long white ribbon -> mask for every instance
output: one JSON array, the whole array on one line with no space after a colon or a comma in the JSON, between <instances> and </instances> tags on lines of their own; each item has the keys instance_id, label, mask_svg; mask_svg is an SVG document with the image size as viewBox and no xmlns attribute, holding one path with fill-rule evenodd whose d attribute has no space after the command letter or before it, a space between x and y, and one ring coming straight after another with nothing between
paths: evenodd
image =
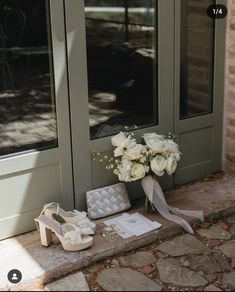
<instances>
[{"instance_id":1,"label":"long white ribbon","mask_svg":"<svg viewBox=\"0 0 235 292\"><path fill-rule=\"evenodd\" d=\"M183 215L197 218L201 221L204 222L203 211L183 210L176 208L174 208L168 205L165 199L165 197L160 185L159 185L158 181L153 178L151 175L144 177L142 180L142 186L149 200L155 207L160 214L167 219L174 222L178 224L188 232L192 234L194 234L194 232L192 228L188 222L182 218L178 216L176 216L178 215ZM170 212L177 214L175 215L171 214Z\"/></svg>"}]
</instances>

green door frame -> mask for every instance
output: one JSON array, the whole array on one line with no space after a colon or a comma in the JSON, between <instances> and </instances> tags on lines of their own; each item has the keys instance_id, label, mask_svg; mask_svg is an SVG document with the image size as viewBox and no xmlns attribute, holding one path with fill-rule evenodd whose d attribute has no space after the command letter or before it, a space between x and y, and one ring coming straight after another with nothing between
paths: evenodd
<instances>
[{"instance_id":1,"label":"green door frame","mask_svg":"<svg viewBox=\"0 0 235 292\"><path fill-rule=\"evenodd\" d=\"M158 22L157 26L158 34L158 78L158 93L159 125L134 131L139 138L146 131L156 131L160 133L167 133L173 130L182 140L182 147L185 157L193 153L198 160L188 165L183 158L175 175L170 177L165 176L159 180L164 188L170 188L174 184L179 184L194 180L216 170L221 170L222 149L222 122L224 78L224 51L225 20L217 20L216 25L214 77L214 97L213 114L183 120L179 120L180 112L180 40L180 1L166 0L158 0ZM89 124L88 89L87 74L85 20L84 1L70 0L65 1L67 40L68 74L70 97L72 145L75 195L75 207L79 209L85 209L85 194L88 190L117 182L117 178L111 173L103 169L101 165L91 160L90 153L94 149L100 152L111 152L110 136L90 141ZM127 185L132 198L136 198L142 194L139 182ZM204 141L209 133L211 139L206 145L209 157L198 155L197 148L203 149L203 143L198 145L195 141ZM226 4L223 0L219 3ZM195 139L193 144L191 139Z\"/></svg>"},{"instance_id":2,"label":"green door frame","mask_svg":"<svg viewBox=\"0 0 235 292\"><path fill-rule=\"evenodd\" d=\"M175 73L174 110L174 131L181 141L182 151L183 155L176 172L174 176L174 184L181 184L198 179L213 172L220 171L222 168L222 150L223 128L223 113L224 91L224 85L225 49L226 19L215 19L215 42L214 61L213 96L213 113L188 119L180 120L180 61L181 17L181 5L180 1L175 1ZM219 4L227 5L227 0L219 0Z\"/></svg>"}]
</instances>

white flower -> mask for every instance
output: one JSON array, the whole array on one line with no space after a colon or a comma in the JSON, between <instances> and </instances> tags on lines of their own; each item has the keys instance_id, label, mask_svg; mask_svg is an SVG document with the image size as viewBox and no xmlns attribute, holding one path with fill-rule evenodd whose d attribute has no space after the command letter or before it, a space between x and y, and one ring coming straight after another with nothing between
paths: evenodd
<instances>
[{"instance_id":1,"label":"white flower","mask_svg":"<svg viewBox=\"0 0 235 292\"><path fill-rule=\"evenodd\" d=\"M131 147L134 145L136 145L136 143L135 139L133 139L132 140L131 135L126 136L126 134L122 132L120 132L120 133L116 135L111 138L112 145L116 147L116 149L114 151L114 157L118 157L123 155L124 153L124 148Z\"/></svg>"},{"instance_id":2,"label":"white flower","mask_svg":"<svg viewBox=\"0 0 235 292\"><path fill-rule=\"evenodd\" d=\"M157 140L153 139L151 140L147 140L146 144L150 149L153 153L157 153L161 154L165 152L166 150L166 145L164 140Z\"/></svg>"},{"instance_id":3,"label":"white flower","mask_svg":"<svg viewBox=\"0 0 235 292\"><path fill-rule=\"evenodd\" d=\"M171 155L170 156L166 161L166 170L169 175L170 175L175 172L175 171L177 167L177 162L174 156L174 155L175 154Z\"/></svg>"},{"instance_id":4,"label":"white flower","mask_svg":"<svg viewBox=\"0 0 235 292\"><path fill-rule=\"evenodd\" d=\"M148 146L152 153L163 153L165 152L166 144L163 135L159 135L155 133L146 133L148 134L144 134L143 137L146 144Z\"/></svg>"},{"instance_id":5,"label":"white flower","mask_svg":"<svg viewBox=\"0 0 235 292\"><path fill-rule=\"evenodd\" d=\"M181 155L180 151L176 152L171 154L175 157L174 158L176 161L177 163L180 159L180 153Z\"/></svg>"},{"instance_id":6,"label":"white flower","mask_svg":"<svg viewBox=\"0 0 235 292\"><path fill-rule=\"evenodd\" d=\"M123 155L124 153L124 148L120 147L116 147L118 148L115 148L114 153L114 157L118 157Z\"/></svg>"},{"instance_id":7,"label":"white flower","mask_svg":"<svg viewBox=\"0 0 235 292\"><path fill-rule=\"evenodd\" d=\"M131 175L132 181L135 181L140 179L144 177L146 172L146 170L145 166L139 163L133 163L133 165L131 171Z\"/></svg>"},{"instance_id":8,"label":"white flower","mask_svg":"<svg viewBox=\"0 0 235 292\"><path fill-rule=\"evenodd\" d=\"M166 165L166 161L164 157L160 155L156 155L151 161L150 165L152 170L156 175L161 176L165 173L164 172Z\"/></svg>"},{"instance_id":9,"label":"white flower","mask_svg":"<svg viewBox=\"0 0 235 292\"><path fill-rule=\"evenodd\" d=\"M163 135L159 135L155 133L147 133L143 135L143 137L145 142L149 140L154 140L152 139L157 140L164 140L164 136Z\"/></svg>"},{"instance_id":10,"label":"white flower","mask_svg":"<svg viewBox=\"0 0 235 292\"><path fill-rule=\"evenodd\" d=\"M130 142L131 138L131 135L126 136L125 133L121 132L120 133L116 135L111 138L111 142L114 147L119 147L123 148L128 146Z\"/></svg>"},{"instance_id":11,"label":"white flower","mask_svg":"<svg viewBox=\"0 0 235 292\"><path fill-rule=\"evenodd\" d=\"M131 170L133 163L130 161L126 159L122 159L120 163L117 167L118 168L114 170L114 174L118 175L119 180L121 181L130 182L131 180Z\"/></svg>"},{"instance_id":12,"label":"white flower","mask_svg":"<svg viewBox=\"0 0 235 292\"><path fill-rule=\"evenodd\" d=\"M118 177L120 181L130 182L138 180L144 177L150 170L158 176L164 175L165 171L170 175L175 172L181 154L177 143L173 140L162 135L159 135L155 133L147 133L142 136L146 144L137 144L136 139L131 138L133 134L129 134L121 131L120 133L111 138L112 145L115 147L114 154L113 163L108 165L108 169L113 169L113 171ZM105 157L103 158L107 160L109 158Z\"/></svg>"},{"instance_id":13,"label":"white flower","mask_svg":"<svg viewBox=\"0 0 235 292\"><path fill-rule=\"evenodd\" d=\"M176 144L173 140L167 139L165 142L166 151L170 153L175 153L179 151L177 143Z\"/></svg>"},{"instance_id":14,"label":"white flower","mask_svg":"<svg viewBox=\"0 0 235 292\"><path fill-rule=\"evenodd\" d=\"M127 148L124 153L124 157L127 159L131 160L135 160L140 159L143 155L143 151L144 153L145 147L143 145L139 144L134 144L132 145L127 147Z\"/></svg>"}]
</instances>

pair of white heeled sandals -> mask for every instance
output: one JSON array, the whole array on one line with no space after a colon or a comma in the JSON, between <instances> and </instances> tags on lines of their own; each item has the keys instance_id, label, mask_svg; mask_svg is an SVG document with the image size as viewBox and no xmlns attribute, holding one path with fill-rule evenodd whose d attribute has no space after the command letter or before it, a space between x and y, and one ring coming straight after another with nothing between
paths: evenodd
<instances>
[{"instance_id":1,"label":"pair of white heeled sandals","mask_svg":"<svg viewBox=\"0 0 235 292\"><path fill-rule=\"evenodd\" d=\"M96 227L96 224L90 221L88 217L86 212L80 212L76 210L67 212L60 208L58 203L53 202L43 206L44 207L41 213L38 217L34 219L37 227L40 231L41 245L48 247L52 242L52 233L54 232L60 241L64 250L69 251L77 251L85 249L91 246L93 242L93 239L91 235L94 235ZM59 223L63 221L63 224Z\"/></svg>"}]
</instances>

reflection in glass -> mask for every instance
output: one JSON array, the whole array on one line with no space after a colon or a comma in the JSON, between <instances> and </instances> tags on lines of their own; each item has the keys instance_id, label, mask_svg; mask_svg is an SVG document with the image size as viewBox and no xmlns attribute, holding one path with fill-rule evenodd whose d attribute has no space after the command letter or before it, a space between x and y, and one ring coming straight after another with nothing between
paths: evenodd
<instances>
[{"instance_id":1,"label":"reflection in glass","mask_svg":"<svg viewBox=\"0 0 235 292\"><path fill-rule=\"evenodd\" d=\"M149 0L119 0L113 1L85 0L86 24L87 50L88 74L89 96L90 124L90 129L91 139L112 135L127 126L133 126L144 127L157 124L157 107L156 94L157 90L156 61L156 31L155 27L156 5L157 1Z\"/></svg>"},{"instance_id":2,"label":"reflection in glass","mask_svg":"<svg viewBox=\"0 0 235 292\"><path fill-rule=\"evenodd\" d=\"M35 149L43 149L57 146L57 132L55 108L51 48L49 13L49 1L43 0L32 1L24 0L0 0L0 104L0 155L12 154L21 151Z\"/></svg>"},{"instance_id":3,"label":"reflection in glass","mask_svg":"<svg viewBox=\"0 0 235 292\"><path fill-rule=\"evenodd\" d=\"M180 93L180 117L183 119L210 113L212 112L213 100L213 69L214 47L214 20L207 16L207 9L211 4L215 4L215 1L211 0L195 1L185 0L181 0L181 71L180 76L181 80Z\"/></svg>"}]
</instances>

